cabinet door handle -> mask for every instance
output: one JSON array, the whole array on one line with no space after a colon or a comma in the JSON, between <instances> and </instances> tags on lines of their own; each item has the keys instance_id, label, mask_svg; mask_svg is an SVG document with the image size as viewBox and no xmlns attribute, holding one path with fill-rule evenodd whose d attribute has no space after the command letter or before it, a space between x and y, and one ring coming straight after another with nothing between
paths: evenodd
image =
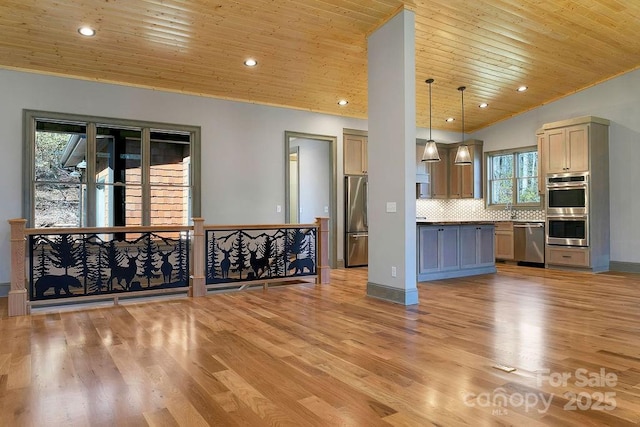
<instances>
[{"instance_id":1,"label":"cabinet door handle","mask_svg":"<svg viewBox=\"0 0 640 427\"><path fill-rule=\"evenodd\" d=\"M569 255L564 255L561 257L566 258L571 258L571 256Z\"/></svg>"}]
</instances>

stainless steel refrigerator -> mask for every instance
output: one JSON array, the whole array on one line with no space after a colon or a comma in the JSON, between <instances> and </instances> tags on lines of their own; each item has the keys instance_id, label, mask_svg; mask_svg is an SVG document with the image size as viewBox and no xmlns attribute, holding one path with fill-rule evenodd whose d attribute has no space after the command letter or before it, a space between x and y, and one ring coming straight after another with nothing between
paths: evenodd
<instances>
[{"instance_id":1,"label":"stainless steel refrigerator","mask_svg":"<svg viewBox=\"0 0 640 427\"><path fill-rule=\"evenodd\" d=\"M368 191L367 176L345 176L345 267L366 266L368 263L368 230L367 207Z\"/></svg>"}]
</instances>

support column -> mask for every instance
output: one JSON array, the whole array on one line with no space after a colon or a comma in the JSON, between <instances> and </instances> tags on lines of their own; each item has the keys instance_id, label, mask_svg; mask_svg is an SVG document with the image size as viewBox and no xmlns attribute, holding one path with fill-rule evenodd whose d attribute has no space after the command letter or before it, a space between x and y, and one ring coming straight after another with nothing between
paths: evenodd
<instances>
[{"instance_id":1,"label":"support column","mask_svg":"<svg viewBox=\"0 0 640 427\"><path fill-rule=\"evenodd\" d=\"M416 133L415 66L415 12L408 10L402 10L368 37L368 160L369 192L368 202L369 238L369 250L367 295L405 305L418 304L416 266L416 234L415 167Z\"/></svg>"},{"instance_id":2,"label":"support column","mask_svg":"<svg viewBox=\"0 0 640 427\"><path fill-rule=\"evenodd\" d=\"M27 293L25 286L25 233L26 219L12 219L8 221L10 225L11 253L11 287L8 297L8 316L15 316L25 315L29 313L27 302L28 302Z\"/></svg>"},{"instance_id":3,"label":"support column","mask_svg":"<svg viewBox=\"0 0 640 427\"><path fill-rule=\"evenodd\" d=\"M207 292L206 288L204 272L205 243L204 230L204 218L193 218L194 228L192 246L192 265L193 269L191 273L190 280L189 296L194 297L204 296Z\"/></svg>"},{"instance_id":4,"label":"support column","mask_svg":"<svg viewBox=\"0 0 640 427\"><path fill-rule=\"evenodd\" d=\"M318 230L316 238L317 242L317 265L316 269L317 273L317 284L328 284L330 280L329 251L329 225L328 227L329 218L325 217L316 217L316 223L318 226Z\"/></svg>"}]
</instances>

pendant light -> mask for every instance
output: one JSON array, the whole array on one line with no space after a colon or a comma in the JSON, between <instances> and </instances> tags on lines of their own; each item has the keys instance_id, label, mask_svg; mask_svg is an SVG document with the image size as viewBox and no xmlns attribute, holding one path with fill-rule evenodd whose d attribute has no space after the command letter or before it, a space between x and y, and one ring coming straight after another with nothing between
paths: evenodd
<instances>
[{"instance_id":1,"label":"pendant light","mask_svg":"<svg viewBox=\"0 0 640 427\"><path fill-rule=\"evenodd\" d=\"M461 117L462 121L462 138L461 143L458 147L456 155L454 162L455 165L470 165L471 163L469 148L464 142L465 137L464 130L464 91L467 87L462 86L457 89L461 92L461 97L462 113Z\"/></svg>"},{"instance_id":2,"label":"pendant light","mask_svg":"<svg viewBox=\"0 0 640 427\"><path fill-rule=\"evenodd\" d=\"M440 158L436 144L432 137L431 133L432 129L432 116L431 112L432 108L432 94L431 85L435 80L431 78L426 80L426 82L429 86L429 139L426 144L422 159L423 162L435 162L440 161Z\"/></svg>"}]
</instances>

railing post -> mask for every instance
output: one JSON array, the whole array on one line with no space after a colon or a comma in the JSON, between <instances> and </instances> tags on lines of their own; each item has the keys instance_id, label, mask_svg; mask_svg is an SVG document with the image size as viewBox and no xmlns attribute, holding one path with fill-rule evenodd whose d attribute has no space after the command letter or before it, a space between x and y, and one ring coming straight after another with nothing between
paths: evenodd
<instances>
[{"instance_id":1,"label":"railing post","mask_svg":"<svg viewBox=\"0 0 640 427\"><path fill-rule=\"evenodd\" d=\"M204 272L205 243L204 230L204 218L193 218L194 230L192 244L192 265L193 269L190 276L190 282L189 295L192 297L197 297L206 295L206 288Z\"/></svg>"},{"instance_id":2,"label":"railing post","mask_svg":"<svg viewBox=\"0 0 640 427\"><path fill-rule=\"evenodd\" d=\"M318 225L317 242L317 283L322 284L328 284L330 280L329 251L329 228L328 226L329 218L325 217L316 217L316 224Z\"/></svg>"},{"instance_id":3,"label":"railing post","mask_svg":"<svg viewBox=\"0 0 640 427\"><path fill-rule=\"evenodd\" d=\"M8 221L10 225L11 257L11 287L8 297L8 316L15 316L25 315L29 313L27 302L27 291L25 287L25 233L26 219L12 219Z\"/></svg>"}]
</instances>

